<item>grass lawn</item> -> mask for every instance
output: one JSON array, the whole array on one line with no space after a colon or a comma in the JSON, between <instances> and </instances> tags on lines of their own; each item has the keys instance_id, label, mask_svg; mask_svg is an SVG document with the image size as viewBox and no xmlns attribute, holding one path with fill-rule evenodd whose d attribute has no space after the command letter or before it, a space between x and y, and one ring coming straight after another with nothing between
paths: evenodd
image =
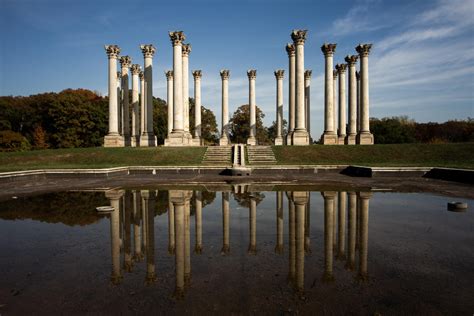
<instances>
[{"instance_id":1,"label":"grass lawn","mask_svg":"<svg viewBox=\"0 0 474 316\"><path fill-rule=\"evenodd\" d=\"M273 149L278 164L291 165L303 164L306 165L332 165L336 164L347 165L384 166L408 166L449 167L474 169L474 143L455 143L451 144L395 144L364 146L323 146L319 145L309 146L274 146Z\"/></svg>"}]
</instances>

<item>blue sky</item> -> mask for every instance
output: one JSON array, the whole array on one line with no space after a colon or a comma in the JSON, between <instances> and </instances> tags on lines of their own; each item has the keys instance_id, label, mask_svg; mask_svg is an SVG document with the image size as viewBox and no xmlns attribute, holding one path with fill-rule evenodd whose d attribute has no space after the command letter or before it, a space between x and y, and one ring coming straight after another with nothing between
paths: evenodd
<instances>
[{"instance_id":1,"label":"blue sky","mask_svg":"<svg viewBox=\"0 0 474 316\"><path fill-rule=\"evenodd\" d=\"M133 63L143 64L143 57L139 49L139 44L152 43L157 49L154 60L154 96L166 99L166 80L164 72L172 66L172 47L167 33L171 30L183 30L192 46L189 68L203 70L202 89L203 104L211 108L220 120L220 69L230 69L230 114L240 105L248 102L248 82L246 71L251 68L257 69L257 104L266 112L265 123L270 124L275 118L275 69L287 69L288 60L284 47L290 40L290 31L296 28L309 29L305 49L305 68L314 70L311 89L312 135L317 138L323 130L324 57L319 48L325 42L334 42L338 44L334 62L342 62L345 55L355 53L354 47L359 43L369 42L374 44L369 60L371 108L370 116L377 117L407 115L421 122L474 118L474 0L421 0L401 1L379 0L334 1L274 0L221 1L215 0L151 1L31 0L0 0L0 95L26 95L69 88L86 88L107 94L107 60L103 44L118 44L124 54L131 55ZM287 72L285 74L285 117L287 117Z\"/></svg>"}]
</instances>

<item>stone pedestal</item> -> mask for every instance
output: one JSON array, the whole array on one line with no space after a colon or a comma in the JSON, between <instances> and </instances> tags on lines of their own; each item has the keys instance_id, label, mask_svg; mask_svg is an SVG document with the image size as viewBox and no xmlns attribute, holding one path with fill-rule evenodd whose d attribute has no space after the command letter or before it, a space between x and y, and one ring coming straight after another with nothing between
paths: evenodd
<instances>
[{"instance_id":1,"label":"stone pedestal","mask_svg":"<svg viewBox=\"0 0 474 316\"><path fill-rule=\"evenodd\" d=\"M325 56L325 122L325 130L321 138L322 144L327 145L333 145L337 144L337 136L335 132L334 119L334 93L333 84L334 86L333 77L333 56L336 48L336 44L324 44L321 49Z\"/></svg>"},{"instance_id":2,"label":"stone pedestal","mask_svg":"<svg viewBox=\"0 0 474 316\"><path fill-rule=\"evenodd\" d=\"M369 145L374 144L374 140L373 136L370 132L369 111L369 86L368 63L368 57L372 44L360 44L356 47L356 51L359 53L360 59L360 124L360 130L358 133L356 140L358 144L363 145Z\"/></svg>"},{"instance_id":3,"label":"stone pedestal","mask_svg":"<svg viewBox=\"0 0 474 316\"><path fill-rule=\"evenodd\" d=\"M247 71L247 73L249 80L249 104L250 120L249 124L250 128L250 134L247 140L247 145L257 145L256 132L256 105L255 86L256 74L256 70L252 69Z\"/></svg>"},{"instance_id":4,"label":"stone pedestal","mask_svg":"<svg viewBox=\"0 0 474 316\"><path fill-rule=\"evenodd\" d=\"M116 74L117 64L117 59L120 52L120 48L116 45L106 45L105 49L108 56L108 66L109 70L108 79L109 108L109 127L108 134L104 138L104 147L123 147L124 143L123 138L119 133L118 118L118 99L116 82L117 72Z\"/></svg>"},{"instance_id":5,"label":"stone pedestal","mask_svg":"<svg viewBox=\"0 0 474 316\"><path fill-rule=\"evenodd\" d=\"M222 81L222 102L221 125L221 136L219 142L219 146L226 146L230 144L229 134L228 127L229 129L228 122L229 118L228 109L228 82L230 74L230 70L220 70L220 74Z\"/></svg>"},{"instance_id":6,"label":"stone pedestal","mask_svg":"<svg viewBox=\"0 0 474 316\"><path fill-rule=\"evenodd\" d=\"M284 145L284 141L282 133L283 117L283 86L284 70L278 70L274 72L276 79L277 83L276 92L276 116L277 130L277 134L275 140L275 145Z\"/></svg>"}]
</instances>

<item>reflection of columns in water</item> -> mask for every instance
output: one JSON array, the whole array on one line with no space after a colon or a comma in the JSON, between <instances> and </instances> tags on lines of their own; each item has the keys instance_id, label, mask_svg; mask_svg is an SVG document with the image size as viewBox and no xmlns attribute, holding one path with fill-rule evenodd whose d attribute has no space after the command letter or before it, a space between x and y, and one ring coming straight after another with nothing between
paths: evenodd
<instances>
[{"instance_id":1,"label":"reflection of columns in water","mask_svg":"<svg viewBox=\"0 0 474 316\"><path fill-rule=\"evenodd\" d=\"M252 195L250 198L249 218L249 222L250 230L249 228L250 234L250 241L248 251L249 254L255 255L257 250L256 247L256 203L257 205L256 200Z\"/></svg>"},{"instance_id":2,"label":"reflection of columns in water","mask_svg":"<svg viewBox=\"0 0 474 316\"><path fill-rule=\"evenodd\" d=\"M184 277L185 279L185 284L189 284L190 283L191 275L191 266L190 259L191 261L190 236L190 199L188 198L185 202L185 264L184 262L185 273Z\"/></svg>"},{"instance_id":3,"label":"reflection of columns in water","mask_svg":"<svg viewBox=\"0 0 474 316\"><path fill-rule=\"evenodd\" d=\"M140 226L141 218L141 207L140 209L141 201L141 196L139 191L133 191L133 213L132 218L133 222L134 242L134 252L133 261L139 261L143 259L141 248L141 230Z\"/></svg>"},{"instance_id":4,"label":"reflection of columns in water","mask_svg":"<svg viewBox=\"0 0 474 316\"><path fill-rule=\"evenodd\" d=\"M143 195L145 191L142 190L140 195L141 197L142 225L142 229L141 233L142 237L142 248L146 255L147 249L147 228L148 222L147 224L146 210L148 202L147 201Z\"/></svg>"},{"instance_id":5,"label":"reflection of columns in water","mask_svg":"<svg viewBox=\"0 0 474 316\"><path fill-rule=\"evenodd\" d=\"M145 235L146 243L146 261L147 265L146 282L151 283L156 280L155 269L154 246L154 220L155 198L155 191L143 190L142 189L141 194L144 201L144 212L145 210L144 222L146 222L146 237Z\"/></svg>"},{"instance_id":6,"label":"reflection of columns in water","mask_svg":"<svg viewBox=\"0 0 474 316\"><path fill-rule=\"evenodd\" d=\"M287 192L289 215L288 219L289 229L289 270L288 279L291 284L295 281L295 273L296 263L295 259L296 255L296 251L295 222L295 206L293 202L290 197L291 193Z\"/></svg>"},{"instance_id":7,"label":"reflection of columns in water","mask_svg":"<svg viewBox=\"0 0 474 316\"><path fill-rule=\"evenodd\" d=\"M292 192L292 199L295 206L295 224L296 246L296 271L295 286L298 292L303 292L304 288L304 272L305 240L305 216L306 204L308 200L308 192Z\"/></svg>"},{"instance_id":8,"label":"reflection of columns in water","mask_svg":"<svg viewBox=\"0 0 474 316\"><path fill-rule=\"evenodd\" d=\"M223 235L223 245L221 251L222 254L228 254L230 251L230 230L229 223L230 219L229 200L229 192L222 192L222 203Z\"/></svg>"},{"instance_id":9,"label":"reflection of columns in water","mask_svg":"<svg viewBox=\"0 0 474 316\"><path fill-rule=\"evenodd\" d=\"M356 235L356 221L357 197L354 191L347 194L349 195L348 216L348 256L346 265L346 269L350 270L352 271L355 267L355 257Z\"/></svg>"},{"instance_id":10,"label":"reflection of columns in water","mask_svg":"<svg viewBox=\"0 0 474 316\"><path fill-rule=\"evenodd\" d=\"M345 192L339 192L338 195L338 241L337 245L338 251L336 257L341 260L345 260L345 235L346 213L346 207L347 193Z\"/></svg>"},{"instance_id":11,"label":"reflection of columns in water","mask_svg":"<svg viewBox=\"0 0 474 316\"><path fill-rule=\"evenodd\" d=\"M366 280L368 275L367 270L368 243L368 232L369 200L373 194L370 192L359 192L358 195L359 199L360 215L360 235L359 266L359 276L361 280Z\"/></svg>"},{"instance_id":12,"label":"reflection of columns in water","mask_svg":"<svg viewBox=\"0 0 474 316\"><path fill-rule=\"evenodd\" d=\"M337 200L335 197L333 200L333 209L334 211L332 212L333 220L333 224L335 228L337 221L337 211L336 213L337 207ZM333 243L334 251L338 250L337 249L337 233L335 229L333 229ZM336 193L335 193L336 195L338 194Z\"/></svg>"},{"instance_id":13,"label":"reflection of columns in water","mask_svg":"<svg viewBox=\"0 0 474 316\"><path fill-rule=\"evenodd\" d=\"M175 237L174 216L174 208L173 204L170 200L168 203L168 253L172 255L175 253Z\"/></svg>"},{"instance_id":14,"label":"reflection of columns in water","mask_svg":"<svg viewBox=\"0 0 474 316\"><path fill-rule=\"evenodd\" d=\"M131 272L133 266L131 250L131 216L133 196L132 197L131 191L126 191L124 198L124 237L123 236L124 244L124 267L127 272Z\"/></svg>"},{"instance_id":15,"label":"reflection of columns in water","mask_svg":"<svg viewBox=\"0 0 474 316\"><path fill-rule=\"evenodd\" d=\"M197 254L201 254L202 252L202 192L200 191L196 191L195 194L195 203L196 207L195 216L195 252Z\"/></svg>"},{"instance_id":16,"label":"reflection of columns in water","mask_svg":"<svg viewBox=\"0 0 474 316\"><path fill-rule=\"evenodd\" d=\"M120 283L122 277L120 263L120 210L120 199L123 194L123 191L110 190L112 191L106 191L105 196L110 200L110 204L114 209L110 216L110 226L111 246L112 268L111 279L112 283L116 284Z\"/></svg>"},{"instance_id":17,"label":"reflection of columns in water","mask_svg":"<svg viewBox=\"0 0 474 316\"><path fill-rule=\"evenodd\" d=\"M284 247L283 242L283 192L281 191L277 191L276 194L276 207L277 215L277 242L275 248L275 252L278 254L282 254L283 252Z\"/></svg>"},{"instance_id":18,"label":"reflection of columns in water","mask_svg":"<svg viewBox=\"0 0 474 316\"><path fill-rule=\"evenodd\" d=\"M308 192L308 198L305 209L305 242L304 249L306 254L307 254L311 253L310 242L310 215L311 211L310 202L310 192Z\"/></svg>"},{"instance_id":19,"label":"reflection of columns in water","mask_svg":"<svg viewBox=\"0 0 474 316\"><path fill-rule=\"evenodd\" d=\"M334 200L336 196L336 192L331 191L322 192L324 199L324 219L325 227L324 231L325 253L325 269L323 277L323 281L329 282L334 280L333 269L333 247L334 225Z\"/></svg>"}]
</instances>

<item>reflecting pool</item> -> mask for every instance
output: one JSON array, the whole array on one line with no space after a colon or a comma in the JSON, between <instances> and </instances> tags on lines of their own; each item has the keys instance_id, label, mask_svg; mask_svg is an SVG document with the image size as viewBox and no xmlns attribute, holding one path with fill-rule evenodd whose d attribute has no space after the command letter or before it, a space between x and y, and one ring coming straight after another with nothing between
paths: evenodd
<instances>
[{"instance_id":1,"label":"reflecting pool","mask_svg":"<svg viewBox=\"0 0 474 316\"><path fill-rule=\"evenodd\" d=\"M0 314L87 313L137 313L156 312L170 314L194 313L229 314L294 314L470 314L474 311L474 219L471 208L462 213L448 212L446 206L453 198L440 195L375 191L313 191L307 187L293 186L282 191L269 187L231 185L214 189L177 187L161 188L123 188L74 192L60 192L0 201ZM111 205L115 210L109 213L97 213L96 206ZM472 207L474 200L456 198Z\"/></svg>"}]
</instances>

